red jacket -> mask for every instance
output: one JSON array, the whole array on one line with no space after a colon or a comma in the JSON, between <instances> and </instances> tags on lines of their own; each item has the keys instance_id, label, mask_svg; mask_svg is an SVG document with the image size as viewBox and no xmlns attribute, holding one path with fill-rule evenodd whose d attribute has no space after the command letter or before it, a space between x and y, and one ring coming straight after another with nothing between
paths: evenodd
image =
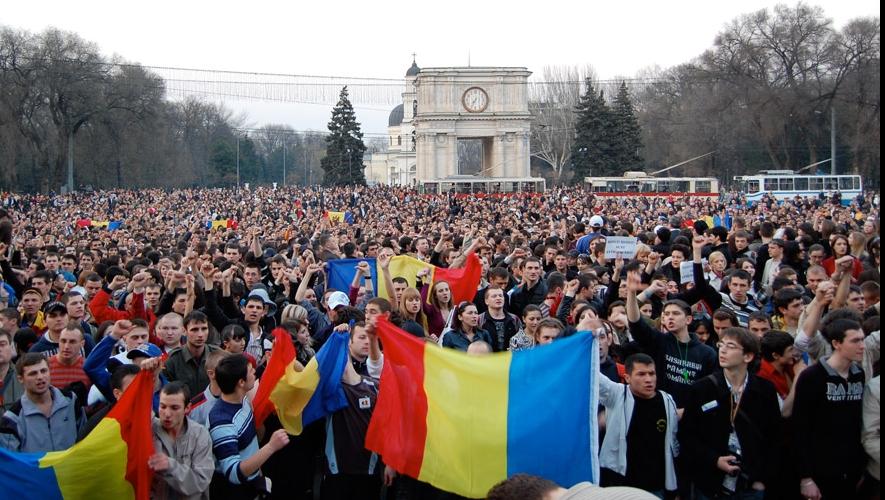
<instances>
[{"instance_id":1,"label":"red jacket","mask_svg":"<svg viewBox=\"0 0 885 500\"><path fill-rule=\"evenodd\" d=\"M95 321L98 325L106 321L129 320L138 318L147 321L152 332L156 317L151 310L145 308L144 303L143 294L139 293L133 293L133 298L129 310L120 310L110 305L112 299L109 293L103 288L96 293L89 303L89 309Z\"/></svg>"}]
</instances>

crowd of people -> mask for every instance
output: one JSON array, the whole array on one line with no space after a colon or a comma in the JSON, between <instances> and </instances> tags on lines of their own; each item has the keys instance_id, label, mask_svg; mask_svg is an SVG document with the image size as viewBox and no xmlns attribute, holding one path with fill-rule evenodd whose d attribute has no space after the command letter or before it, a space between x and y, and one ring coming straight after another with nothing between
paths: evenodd
<instances>
[{"instance_id":1,"label":"crowd of people","mask_svg":"<svg viewBox=\"0 0 885 500\"><path fill-rule=\"evenodd\" d=\"M383 378L383 348L374 334L374 320L385 314L404 331L439 346L475 354L532 349L571 335L595 335L600 352L600 449L601 485L639 488L660 498L879 498L879 206L876 192L850 200L821 197L749 204L739 194L721 198L599 198L576 187L494 197L426 195L400 187L125 190L57 195L1 194L0 208L0 446L18 452L62 451L84 438L111 409L137 373L147 370L156 375L152 498L381 498L453 498L449 494L397 472L364 447L365 436ZM291 334L300 365L306 365L334 331L349 331L349 362L341 380L348 406L290 436L273 415L256 427L251 403L274 344L272 332L279 327ZM470 253L479 257L484 270L473 301L454 302L450 285L421 273L415 283L391 271L391 258L405 254L438 267L462 267ZM373 259L390 297L379 297L367 263L359 264L349 289L330 289L326 263L341 258ZM638 239L633 255L606 258L606 240L615 235Z\"/></svg>"}]
</instances>

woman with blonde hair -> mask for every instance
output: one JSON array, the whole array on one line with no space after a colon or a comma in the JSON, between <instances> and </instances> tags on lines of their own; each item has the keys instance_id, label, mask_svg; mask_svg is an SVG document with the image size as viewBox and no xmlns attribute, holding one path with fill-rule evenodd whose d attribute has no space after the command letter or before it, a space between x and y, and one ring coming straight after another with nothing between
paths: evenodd
<instances>
[{"instance_id":1,"label":"woman with blonde hair","mask_svg":"<svg viewBox=\"0 0 885 500\"><path fill-rule=\"evenodd\" d=\"M423 311L421 291L413 287L408 287L402 293L398 311L403 320L402 329L418 337L425 337L427 321ZM438 340L438 336L434 335L430 335L430 339L434 341Z\"/></svg>"}]
</instances>

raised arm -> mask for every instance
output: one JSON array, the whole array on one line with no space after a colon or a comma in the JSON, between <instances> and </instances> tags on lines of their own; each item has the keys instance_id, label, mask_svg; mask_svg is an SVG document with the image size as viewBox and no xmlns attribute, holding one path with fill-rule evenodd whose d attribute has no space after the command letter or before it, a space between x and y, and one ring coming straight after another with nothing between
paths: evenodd
<instances>
[{"instance_id":1,"label":"raised arm","mask_svg":"<svg viewBox=\"0 0 885 500\"><path fill-rule=\"evenodd\" d=\"M843 307L846 305L850 289L854 259L852 256L848 255L838 259L835 263L835 271L831 280L838 285L833 302L833 308L836 309Z\"/></svg>"}]
</instances>

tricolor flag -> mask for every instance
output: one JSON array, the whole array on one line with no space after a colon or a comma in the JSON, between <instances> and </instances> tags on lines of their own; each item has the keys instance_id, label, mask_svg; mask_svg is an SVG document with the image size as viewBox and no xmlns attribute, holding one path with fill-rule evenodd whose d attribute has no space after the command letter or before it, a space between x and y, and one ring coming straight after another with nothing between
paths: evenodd
<instances>
[{"instance_id":1,"label":"tricolor flag","mask_svg":"<svg viewBox=\"0 0 885 500\"><path fill-rule=\"evenodd\" d=\"M484 498L493 485L517 473L526 473L544 477L566 488L583 481L598 482L597 425L596 420L598 359L593 335L581 334L528 350L476 356L426 343L396 328L384 318L379 318L377 328L385 354L379 397L368 429L366 448L384 457L384 462L399 472L453 493L470 498Z\"/></svg>"},{"instance_id":2,"label":"tricolor flag","mask_svg":"<svg viewBox=\"0 0 885 500\"><path fill-rule=\"evenodd\" d=\"M151 372L140 372L110 412L84 440L65 451L38 453L13 453L0 448L0 492L3 498L76 500L101 499L125 499L148 500L153 475L147 464L148 459L154 452L151 423L154 376Z\"/></svg>"},{"instance_id":3,"label":"tricolor flag","mask_svg":"<svg viewBox=\"0 0 885 500\"><path fill-rule=\"evenodd\" d=\"M430 269L429 279L432 285L439 281L446 281L449 285L452 292L453 302L457 304L462 301L472 301L476 293L481 280L482 270L481 263L476 255L472 254L467 257L466 267L454 269L437 267L409 256L397 256L392 258L389 265L391 278L402 277L408 281L410 286L416 286L418 273L423 269ZM372 258L365 259L340 259L332 260L327 263L328 289L333 289L347 293L355 275L357 264L362 261L369 263L372 281L376 296L389 299L393 295L388 292L383 279L378 279L382 272L377 267L376 259Z\"/></svg>"},{"instance_id":4,"label":"tricolor flag","mask_svg":"<svg viewBox=\"0 0 885 500\"><path fill-rule=\"evenodd\" d=\"M289 333L280 327L273 331L275 339L272 353L253 402L253 408L256 425L260 426L271 412L275 411L286 431L293 435L299 435L305 426L348 405L341 384L341 378L349 358L348 348L349 334L335 331L328 339L314 358L309 361L302 371L296 371L294 365L296 352Z\"/></svg>"},{"instance_id":5,"label":"tricolor flag","mask_svg":"<svg viewBox=\"0 0 885 500\"><path fill-rule=\"evenodd\" d=\"M449 284L452 294L452 300L456 304L462 301L472 301L476 294L482 275L482 265L477 256L471 253L468 257L464 267L455 269L437 267L409 256L398 256L391 259L389 266L391 278L398 277L404 277L412 287L416 286L418 272L426 268L430 269L429 278L432 284L441 281L445 281ZM377 296L389 299L393 294L387 290L383 279L378 281Z\"/></svg>"},{"instance_id":6,"label":"tricolor flag","mask_svg":"<svg viewBox=\"0 0 885 500\"><path fill-rule=\"evenodd\" d=\"M327 211L325 215L329 220L331 222L335 223L339 223L343 222L349 224L354 224L354 218L352 212L348 211Z\"/></svg>"},{"instance_id":7,"label":"tricolor flag","mask_svg":"<svg viewBox=\"0 0 885 500\"><path fill-rule=\"evenodd\" d=\"M91 224L92 227L107 228L110 222L106 220L102 221L93 220L92 219Z\"/></svg>"},{"instance_id":8,"label":"tricolor flag","mask_svg":"<svg viewBox=\"0 0 885 500\"><path fill-rule=\"evenodd\" d=\"M206 225L207 229L227 229L225 228L237 229L238 225L237 221L233 219L220 219L218 220L212 220L208 221Z\"/></svg>"}]
</instances>

